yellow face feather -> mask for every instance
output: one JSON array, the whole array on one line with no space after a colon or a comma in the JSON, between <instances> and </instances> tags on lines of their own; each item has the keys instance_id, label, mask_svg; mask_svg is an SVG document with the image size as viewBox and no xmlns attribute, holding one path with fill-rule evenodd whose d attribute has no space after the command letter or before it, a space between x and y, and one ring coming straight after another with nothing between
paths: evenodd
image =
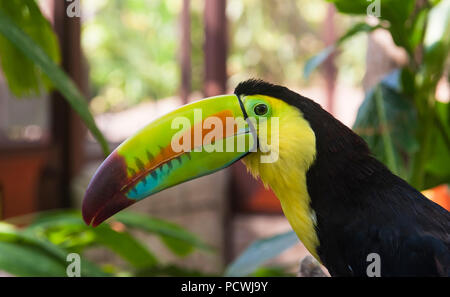
<instances>
[{"instance_id":1,"label":"yellow face feather","mask_svg":"<svg viewBox=\"0 0 450 297\"><path fill-rule=\"evenodd\" d=\"M319 243L315 229L316 219L314 211L310 208L310 198L307 190L306 173L314 160L316 152L315 145L315 135L309 124L298 109L278 99L267 96L255 95L244 97L244 105L250 108L253 101L264 102L270 107L270 114L267 118L267 125L257 125L258 137L263 151L274 150L278 155L277 161L270 163L261 163L261 152L251 153L242 160L254 177L260 177L265 186L269 186L280 200L283 211L286 217L299 238L312 255L320 261L316 249ZM272 125L277 122L273 118L278 118L279 129L272 129Z\"/></svg>"}]
</instances>

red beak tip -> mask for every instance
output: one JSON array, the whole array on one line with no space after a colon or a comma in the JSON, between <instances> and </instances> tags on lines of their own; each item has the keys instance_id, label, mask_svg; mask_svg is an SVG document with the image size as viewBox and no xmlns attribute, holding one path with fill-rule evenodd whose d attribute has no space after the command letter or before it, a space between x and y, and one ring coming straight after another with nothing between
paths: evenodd
<instances>
[{"instance_id":1,"label":"red beak tip","mask_svg":"<svg viewBox=\"0 0 450 297\"><path fill-rule=\"evenodd\" d=\"M85 224L89 226L89 224L90 226L92 222L92 218L88 217L84 212L82 214L83 220L85 223Z\"/></svg>"},{"instance_id":2,"label":"red beak tip","mask_svg":"<svg viewBox=\"0 0 450 297\"><path fill-rule=\"evenodd\" d=\"M127 198L124 193L121 192L122 186L128 182L125 160L114 151L102 164L97 170L87 188L82 207L82 214L84 222L88 225L95 227L119 211L136 202Z\"/></svg>"}]
</instances>

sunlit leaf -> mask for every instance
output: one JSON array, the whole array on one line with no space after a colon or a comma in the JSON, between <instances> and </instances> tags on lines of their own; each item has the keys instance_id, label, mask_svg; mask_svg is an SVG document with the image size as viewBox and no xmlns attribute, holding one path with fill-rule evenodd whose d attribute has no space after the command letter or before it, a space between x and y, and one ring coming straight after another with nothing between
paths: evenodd
<instances>
[{"instance_id":1,"label":"sunlit leaf","mask_svg":"<svg viewBox=\"0 0 450 297\"><path fill-rule=\"evenodd\" d=\"M0 230L0 269L14 275L21 276L66 276L66 269L68 265L67 258L69 252L43 239L37 237L33 234L27 233L17 229L10 225L1 223ZM83 276L108 276L99 268L81 257L80 266L80 274Z\"/></svg>"},{"instance_id":2,"label":"sunlit leaf","mask_svg":"<svg viewBox=\"0 0 450 297\"><path fill-rule=\"evenodd\" d=\"M415 49L419 44L422 40L425 31L426 23L428 15L428 9L424 9L420 11L415 19L410 37L409 36L410 46L411 49Z\"/></svg>"},{"instance_id":3,"label":"sunlit leaf","mask_svg":"<svg viewBox=\"0 0 450 297\"><path fill-rule=\"evenodd\" d=\"M421 74L422 81L425 87L434 86L443 73L445 65L445 62L448 57L450 49L450 1L441 1L440 3L431 9L428 18L427 28L424 40L424 61Z\"/></svg>"},{"instance_id":4,"label":"sunlit leaf","mask_svg":"<svg viewBox=\"0 0 450 297\"><path fill-rule=\"evenodd\" d=\"M399 46L403 46L409 50L410 43L408 38L411 34L412 29L406 22L414 10L415 0L404 0L400 1L396 0L375 0L371 1L361 0L326 0L333 3L339 11L346 14L363 15L378 13L376 16L383 20L389 21L390 24L389 29L395 43Z\"/></svg>"},{"instance_id":5,"label":"sunlit leaf","mask_svg":"<svg viewBox=\"0 0 450 297\"><path fill-rule=\"evenodd\" d=\"M424 44L426 47L431 46L437 42L443 41L444 42L448 42L450 39L450 1L441 1L429 11L428 18L427 28L424 40Z\"/></svg>"}]
</instances>

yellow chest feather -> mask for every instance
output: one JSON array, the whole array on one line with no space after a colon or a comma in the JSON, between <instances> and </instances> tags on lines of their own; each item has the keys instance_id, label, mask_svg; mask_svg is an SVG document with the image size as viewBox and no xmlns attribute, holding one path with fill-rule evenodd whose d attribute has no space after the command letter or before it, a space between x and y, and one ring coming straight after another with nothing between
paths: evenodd
<instances>
[{"instance_id":1,"label":"yellow chest feather","mask_svg":"<svg viewBox=\"0 0 450 297\"><path fill-rule=\"evenodd\" d=\"M307 190L306 177L306 172L314 160L315 154L315 136L307 121L302 116L298 110L282 102L285 106L280 106L276 109L280 111L279 122L279 128L272 131L270 129L265 133L258 132L261 143L269 143L270 150L278 150L278 160L272 163L264 163L260 162L261 152L255 153L247 155L243 160L250 172L256 177L260 177L266 187L269 186L274 192L279 199L284 213L290 224L297 235L304 245L314 257L320 261L316 249L319 245L319 241L315 230L316 220L316 216L310 205L310 198ZM260 134L266 134L269 141L262 141ZM278 138L278 141L274 141L274 136ZM276 130L278 135L274 135Z\"/></svg>"}]
</instances>

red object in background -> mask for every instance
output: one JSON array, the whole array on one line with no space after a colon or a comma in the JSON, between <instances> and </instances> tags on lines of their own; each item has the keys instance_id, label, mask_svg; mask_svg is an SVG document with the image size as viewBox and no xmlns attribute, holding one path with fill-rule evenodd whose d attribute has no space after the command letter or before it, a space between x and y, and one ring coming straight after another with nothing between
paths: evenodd
<instances>
[{"instance_id":1,"label":"red object in background","mask_svg":"<svg viewBox=\"0 0 450 297\"><path fill-rule=\"evenodd\" d=\"M232 185L233 197L232 206L235 211L239 212L262 213L266 213L281 214L282 212L281 206L279 200L271 190L265 188L261 181L254 178L247 171L247 169L242 162L238 162L232 166Z\"/></svg>"},{"instance_id":2,"label":"red object in background","mask_svg":"<svg viewBox=\"0 0 450 297\"><path fill-rule=\"evenodd\" d=\"M441 206L447 210L450 211L450 190L449 186L444 184L428 190L423 191L422 193L428 198Z\"/></svg>"},{"instance_id":3,"label":"red object in background","mask_svg":"<svg viewBox=\"0 0 450 297\"><path fill-rule=\"evenodd\" d=\"M0 156L0 219L4 219L31 213L37 211L39 207L38 203L39 185L40 176L47 159L47 153L41 150L25 150L15 149L17 150L1 151Z\"/></svg>"}]
</instances>

